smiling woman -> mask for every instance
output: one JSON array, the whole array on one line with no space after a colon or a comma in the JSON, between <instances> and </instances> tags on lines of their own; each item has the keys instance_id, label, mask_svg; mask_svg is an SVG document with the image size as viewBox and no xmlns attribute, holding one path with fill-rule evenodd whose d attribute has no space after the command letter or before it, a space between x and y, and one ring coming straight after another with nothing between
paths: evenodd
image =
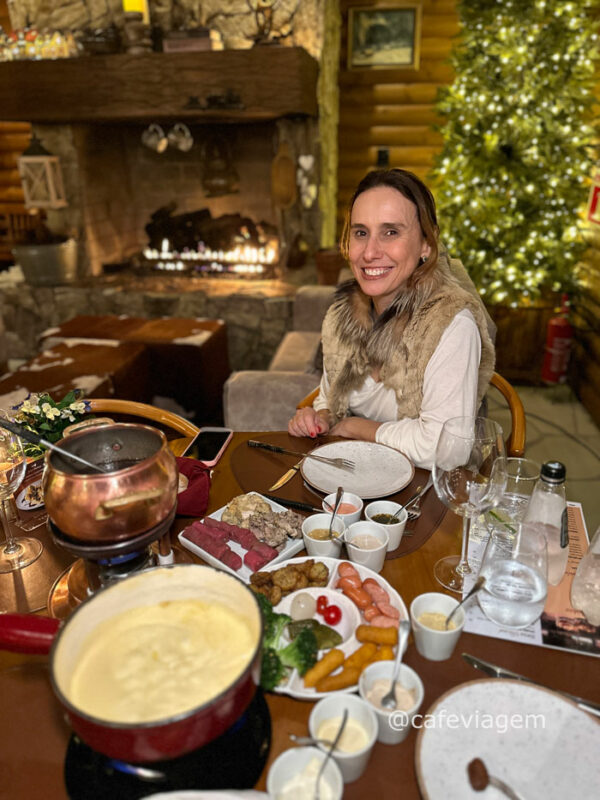
<instances>
[{"instance_id":1,"label":"smiling woman","mask_svg":"<svg viewBox=\"0 0 600 800\"><path fill-rule=\"evenodd\" d=\"M474 416L487 388L494 366L494 350L489 328L491 324L478 294L466 274L455 275L448 254L438 240L438 228L434 199L425 185L412 173L398 169L372 171L362 180L355 192L348 209L340 249L349 262L355 279L340 286L334 302L323 321L322 336L324 368L319 394L311 408L300 409L287 426L291 435L312 437L328 432L348 438L379 442L403 451L417 466L430 468L443 422L454 415Z\"/></svg>"}]
</instances>

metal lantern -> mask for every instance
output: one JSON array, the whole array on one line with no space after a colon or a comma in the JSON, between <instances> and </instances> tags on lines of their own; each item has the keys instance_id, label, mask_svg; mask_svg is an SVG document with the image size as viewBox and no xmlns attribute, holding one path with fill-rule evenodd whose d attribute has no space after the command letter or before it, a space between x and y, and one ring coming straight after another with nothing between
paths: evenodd
<instances>
[{"instance_id":1,"label":"metal lantern","mask_svg":"<svg viewBox=\"0 0 600 800\"><path fill-rule=\"evenodd\" d=\"M18 159L19 169L25 200L25 207L30 208L44 208L57 209L67 206L62 176L59 157L51 155L43 146L38 138L33 134L29 147Z\"/></svg>"}]
</instances>

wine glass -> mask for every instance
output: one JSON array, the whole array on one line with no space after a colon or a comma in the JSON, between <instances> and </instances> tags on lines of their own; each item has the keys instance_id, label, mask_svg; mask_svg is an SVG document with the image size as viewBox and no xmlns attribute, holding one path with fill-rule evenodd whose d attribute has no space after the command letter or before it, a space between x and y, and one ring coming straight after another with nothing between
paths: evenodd
<instances>
[{"instance_id":1,"label":"wine glass","mask_svg":"<svg viewBox=\"0 0 600 800\"><path fill-rule=\"evenodd\" d=\"M41 555L43 548L41 541L31 537L13 537L6 514L4 501L11 497L16 488L21 484L26 471L26 457L23 450L20 438L2 428L0 432L0 514L5 536L5 543L0 549L0 573L6 573L23 568L34 562Z\"/></svg>"},{"instance_id":2,"label":"wine glass","mask_svg":"<svg viewBox=\"0 0 600 800\"><path fill-rule=\"evenodd\" d=\"M484 614L491 620L501 626L517 629L527 627L540 617L545 604L547 593L547 546L545 536L534 523L512 523L513 532L507 531L504 525L493 527L485 549L479 574L487 579L478 596L479 604Z\"/></svg>"},{"instance_id":3,"label":"wine glass","mask_svg":"<svg viewBox=\"0 0 600 800\"><path fill-rule=\"evenodd\" d=\"M462 592L464 575L472 572L468 562L468 550L469 536L472 519L497 504L503 494L507 479L505 448L501 428L498 423L483 417L453 417L444 423L436 449L435 460L432 471L435 490L440 500L454 512L463 517L462 551L460 556L449 556L441 559L434 565L434 575L440 584L451 591Z\"/></svg>"}]
</instances>

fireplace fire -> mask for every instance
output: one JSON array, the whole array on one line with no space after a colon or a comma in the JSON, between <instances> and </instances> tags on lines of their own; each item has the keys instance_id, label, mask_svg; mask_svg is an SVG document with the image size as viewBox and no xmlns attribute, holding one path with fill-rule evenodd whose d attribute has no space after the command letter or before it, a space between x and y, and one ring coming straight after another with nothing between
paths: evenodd
<instances>
[{"instance_id":1,"label":"fireplace fire","mask_svg":"<svg viewBox=\"0 0 600 800\"><path fill-rule=\"evenodd\" d=\"M145 273L166 272L197 276L264 278L276 278L280 252L278 233L274 225L263 222L257 222L237 214L226 215L213 219L208 209L172 217L173 205L155 212L146 228L150 244L141 252L132 258L132 267Z\"/></svg>"}]
</instances>

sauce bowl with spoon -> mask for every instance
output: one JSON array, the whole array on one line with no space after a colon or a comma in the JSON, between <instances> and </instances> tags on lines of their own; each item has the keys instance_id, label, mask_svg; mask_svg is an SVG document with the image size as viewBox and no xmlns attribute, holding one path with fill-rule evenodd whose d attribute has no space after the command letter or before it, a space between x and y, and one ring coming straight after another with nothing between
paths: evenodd
<instances>
[{"instance_id":1,"label":"sauce bowl with spoon","mask_svg":"<svg viewBox=\"0 0 600 800\"><path fill-rule=\"evenodd\" d=\"M424 686L417 673L406 664L401 663L404 646L410 631L410 622L404 621L400 623L398 650L395 662L381 661L368 665L361 675L359 681L359 695L372 706L378 720L378 742L391 745L400 743L409 735L413 719L418 712L424 698ZM392 706L387 709L383 704L393 693Z\"/></svg>"}]
</instances>

